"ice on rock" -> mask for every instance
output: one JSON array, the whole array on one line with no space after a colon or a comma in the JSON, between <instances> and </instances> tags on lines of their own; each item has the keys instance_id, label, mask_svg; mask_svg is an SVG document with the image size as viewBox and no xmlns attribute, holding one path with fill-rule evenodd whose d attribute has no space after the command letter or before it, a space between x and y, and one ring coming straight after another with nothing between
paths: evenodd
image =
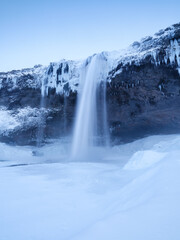
<instances>
[{"instance_id":1,"label":"ice on rock","mask_svg":"<svg viewBox=\"0 0 180 240\"><path fill-rule=\"evenodd\" d=\"M41 86L44 87L47 89L46 94L48 94L48 90L49 88L53 88L56 89L56 94L62 94L67 92L67 90L65 88L68 82L69 89L73 91L77 91L77 87L79 83L79 79L81 64L82 66L82 61L69 61L63 60L57 63L51 63L47 70L45 75L46 83Z\"/></svg>"},{"instance_id":2,"label":"ice on rock","mask_svg":"<svg viewBox=\"0 0 180 240\"><path fill-rule=\"evenodd\" d=\"M26 129L30 127L37 127L40 121L41 117L41 112L47 113L51 111L50 109L41 109L41 111L40 112L38 108L24 107L26 108L20 108L16 110L8 110L5 108L0 108L0 134L5 135L7 135L13 131L20 129Z\"/></svg>"},{"instance_id":3,"label":"ice on rock","mask_svg":"<svg viewBox=\"0 0 180 240\"><path fill-rule=\"evenodd\" d=\"M14 129L19 126L19 124L16 118L13 117L8 110L1 108L0 111L0 134L4 133L5 132L10 131Z\"/></svg>"},{"instance_id":4,"label":"ice on rock","mask_svg":"<svg viewBox=\"0 0 180 240\"><path fill-rule=\"evenodd\" d=\"M175 64L176 60L179 67L180 65L180 45L179 45L177 40L175 39L176 40L171 40L170 44L170 48L168 53L167 54L168 58L169 56L170 62L171 64Z\"/></svg>"}]
</instances>

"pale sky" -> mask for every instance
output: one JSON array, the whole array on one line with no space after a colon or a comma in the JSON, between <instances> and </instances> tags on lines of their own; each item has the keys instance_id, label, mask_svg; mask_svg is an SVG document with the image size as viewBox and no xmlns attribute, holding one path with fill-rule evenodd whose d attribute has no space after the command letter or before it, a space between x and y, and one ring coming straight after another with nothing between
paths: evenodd
<instances>
[{"instance_id":1,"label":"pale sky","mask_svg":"<svg viewBox=\"0 0 180 240\"><path fill-rule=\"evenodd\" d=\"M63 58L68 59L78 59L85 58L97 52L106 51L117 50L125 48L135 41L152 34L175 23L180 22L180 0L153 0L149 1L141 0L128 0L124 1L118 0L33 0L0 0L0 72L27 67L32 67L36 64L48 65L51 61L58 61Z\"/></svg>"}]
</instances>

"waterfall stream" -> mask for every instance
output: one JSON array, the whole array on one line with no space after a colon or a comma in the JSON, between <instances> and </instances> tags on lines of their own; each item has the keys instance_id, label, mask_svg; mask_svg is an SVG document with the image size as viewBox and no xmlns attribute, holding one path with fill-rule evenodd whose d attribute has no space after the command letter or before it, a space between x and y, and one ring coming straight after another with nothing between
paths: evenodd
<instances>
[{"instance_id":1,"label":"waterfall stream","mask_svg":"<svg viewBox=\"0 0 180 240\"><path fill-rule=\"evenodd\" d=\"M72 159L79 159L87 155L92 147L97 145L98 134L97 113L97 89L102 81L106 81L107 77L108 70L107 65L107 60L104 54L105 53L101 53L93 56L85 62L82 69L80 85L79 95L75 125L74 130L73 140L72 147ZM105 98L105 91L104 89L103 99L102 110L103 115L101 124L103 129L107 132L107 122ZM108 135L105 132L104 135Z\"/></svg>"},{"instance_id":2,"label":"waterfall stream","mask_svg":"<svg viewBox=\"0 0 180 240\"><path fill-rule=\"evenodd\" d=\"M46 80L42 79L41 93L40 106L40 120L39 125L37 131L37 138L36 143L37 147L41 147L43 145L44 135L45 119L45 115L44 110L46 106L46 102L45 98L46 92L45 81Z\"/></svg>"}]
</instances>

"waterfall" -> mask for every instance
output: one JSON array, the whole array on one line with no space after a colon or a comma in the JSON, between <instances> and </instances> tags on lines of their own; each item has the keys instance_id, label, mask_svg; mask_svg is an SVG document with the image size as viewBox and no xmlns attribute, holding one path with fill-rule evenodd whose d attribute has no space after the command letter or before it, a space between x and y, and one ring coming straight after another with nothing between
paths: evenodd
<instances>
[{"instance_id":1,"label":"waterfall","mask_svg":"<svg viewBox=\"0 0 180 240\"><path fill-rule=\"evenodd\" d=\"M99 138L99 142L102 146L102 144L107 147L108 145L109 147L109 137L108 124L107 115L106 92L106 86L107 82L106 81L102 81L100 86L98 95L99 95L99 99L100 105L98 106L98 110L101 114L97 117L99 118L98 121Z\"/></svg>"},{"instance_id":2,"label":"waterfall","mask_svg":"<svg viewBox=\"0 0 180 240\"><path fill-rule=\"evenodd\" d=\"M44 133L45 119L45 115L44 111L46 106L45 97L46 94L45 79L42 79L41 82L42 83L41 90L40 108L40 119L37 131L37 141L36 143L37 147L41 147L43 143L44 137Z\"/></svg>"},{"instance_id":3,"label":"waterfall","mask_svg":"<svg viewBox=\"0 0 180 240\"><path fill-rule=\"evenodd\" d=\"M63 112L63 123L64 133L64 137L67 133L67 96L65 92L64 93L64 97Z\"/></svg>"},{"instance_id":4,"label":"waterfall","mask_svg":"<svg viewBox=\"0 0 180 240\"><path fill-rule=\"evenodd\" d=\"M97 133L98 135L97 127L98 129L97 122L97 90L98 86L102 81L106 81L107 77L108 70L107 65L107 60L104 53L102 53L93 56L85 62L82 68L78 102L76 118L74 130L73 140L72 147L72 158L77 159L81 158L85 156L89 153L89 149L97 144ZM101 110L105 116L103 121L107 121L106 113L106 109ZM101 124L104 126L107 124L103 122ZM105 101L105 92L104 94L104 103ZM105 108L105 102L102 108ZM107 127L102 127L105 129Z\"/></svg>"}]
</instances>

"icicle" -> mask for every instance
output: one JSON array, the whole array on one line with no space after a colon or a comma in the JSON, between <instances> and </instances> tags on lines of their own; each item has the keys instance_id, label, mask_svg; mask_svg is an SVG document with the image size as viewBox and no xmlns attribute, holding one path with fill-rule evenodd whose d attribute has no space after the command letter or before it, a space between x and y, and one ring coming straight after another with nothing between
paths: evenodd
<instances>
[{"instance_id":1,"label":"icicle","mask_svg":"<svg viewBox=\"0 0 180 240\"><path fill-rule=\"evenodd\" d=\"M152 54L152 56L157 67L157 55L156 51L153 51Z\"/></svg>"}]
</instances>

